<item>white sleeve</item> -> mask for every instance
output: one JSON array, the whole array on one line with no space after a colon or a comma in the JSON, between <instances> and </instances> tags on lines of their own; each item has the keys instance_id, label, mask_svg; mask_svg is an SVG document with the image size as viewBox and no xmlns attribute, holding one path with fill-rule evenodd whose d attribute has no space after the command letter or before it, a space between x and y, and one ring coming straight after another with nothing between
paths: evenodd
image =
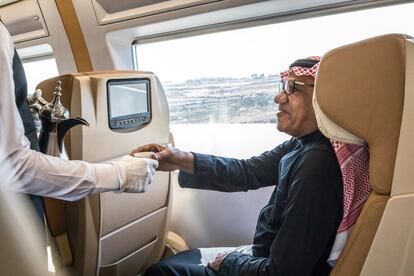
<instances>
[{"instance_id":1,"label":"white sleeve","mask_svg":"<svg viewBox=\"0 0 414 276\"><path fill-rule=\"evenodd\" d=\"M2 23L0 23L0 145L0 165L5 169L12 180L7 188L15 191L68 200L76 200L93 193L116 190L126 181L126 167L110 164L91 164L81 161L70 161L55 157L52 157L30 149L30 143L24 134L24 127L15 102L14 86L12 65L14 53L14 47L10 36Z\"/></svg>"}]
</instances>

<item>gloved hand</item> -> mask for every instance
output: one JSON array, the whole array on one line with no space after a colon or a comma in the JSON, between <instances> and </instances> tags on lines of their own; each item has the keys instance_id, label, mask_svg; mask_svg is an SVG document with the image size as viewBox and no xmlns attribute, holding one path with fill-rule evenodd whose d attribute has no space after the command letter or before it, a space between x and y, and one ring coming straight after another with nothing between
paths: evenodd
<instances>
[{"instance_id":1,"label":"gloved hand","mask_svg":"<svg viewBox=\"0 0 414 276\"><path fill-rule=\"evenodd\" d=\"M147 185L151 183L153 179L155 172L159 165L158 161L152 159L144 158L138 158L127 155L116 161L112 162L112 163L117 169L119 177L120 188L118 192L139 193L145 192Z\"/></svg>"}]
</instances>

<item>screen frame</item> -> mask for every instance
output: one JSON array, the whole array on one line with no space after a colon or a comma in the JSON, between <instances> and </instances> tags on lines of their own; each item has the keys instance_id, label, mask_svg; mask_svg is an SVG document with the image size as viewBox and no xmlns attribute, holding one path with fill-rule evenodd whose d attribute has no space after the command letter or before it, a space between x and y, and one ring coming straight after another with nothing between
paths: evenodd
<instances>
[{"instance_id":1,"label":"screen frame","mask_svg":"<svg viewBox=\"0 0 414 276\"><path fill-rule=\"evenodd\" d=\"M107 80L106 85L107 103L108 113L108 124L109 128L113 130L128 129L135 130L150 122L152 117L151 104L151 80L148 78L125 78L121 79L111 79ZM142 112L125 115L122 116L112 117L111 110L111 96L110 89L111 85L131 84L132 83L146 83L147 87L147 112Z\"/></svg>"}]
</instances>

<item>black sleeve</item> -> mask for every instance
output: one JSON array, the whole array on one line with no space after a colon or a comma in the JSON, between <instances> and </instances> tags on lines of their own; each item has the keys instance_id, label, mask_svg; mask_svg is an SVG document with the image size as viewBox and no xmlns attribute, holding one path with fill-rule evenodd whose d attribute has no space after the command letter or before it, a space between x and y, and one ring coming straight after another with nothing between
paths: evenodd
<instances>
[{"instance_id":1,"label":"black sleeve","mask_svg":"<svg viewBox=\"0 0 414 276\"><path fill-rule=\"evenodd\" d=\"M343 206L341 173L336 159L329 155L314 150L311 154L307 154L299 163L293 175L286 202L276 204L283 204L282 224L272 244L269 258L260 258L245 254L237 253L232 253L224 259L218 275L272 275L276 276L311 275L321 275L326 273L320 273L327 265L326 261L331 250L342 215Z\"/></svg>"},{"instance_id":2,"label":"black sleeve","mask_svg":"<svg viewBox=\"0 0 414 276\"><path fill-rule=\"evenodd\" d=\"M278 168L280 160L295 144L295 139L287 141L270 151L265 152L259 156L244 160L193 153L195 158L194 165L195 171L193 176L184 172L180 172L178 178L181 187L221 191L228 192L245 191L262 187L276 185L278 177Z\"/></svg>"}]
</instances>

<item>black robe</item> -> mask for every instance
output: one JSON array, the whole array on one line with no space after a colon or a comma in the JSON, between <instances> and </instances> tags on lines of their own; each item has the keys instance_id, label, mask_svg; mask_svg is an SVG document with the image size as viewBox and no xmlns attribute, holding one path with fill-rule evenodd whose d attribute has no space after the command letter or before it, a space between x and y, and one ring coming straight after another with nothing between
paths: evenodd
<instances>
[{"instance_id":1,"label":"black robe","mask_svg":"<svg viewBox=\"0 0 414 276\"><path fill-rule=\"evenodd\" d=\"M18 110L23 122L24 127L25 135L31 143L30 148L33 150L39 151L39 144L37 136L36 130L33 119L28 104L26 100L27 96L27 83L23 66L19 57L15 49L13 60L13 77L15 88L15 100ZM29 195L29 196L37 211L42 221L43 221L43 206L42 202L41 197L33 195Z\"/></svg>"},{"instance_id":2,"label":"black robe","mask_svg":"<svg viewBox=\"0 0 414 276\"><path fill-rule=\"evenodd\" d=\"M180 171L179 182L181 187L213 190L228 192L244 191L269 186L276 186L267 205L260 211L253 242L253 256L236 252L232 253L226 257L220 268L219 275L280 275L284 276L309 275L328 275L332 267L327 263L343 213L343 188L341 171L335 154L329 140L318 131L300 138L293 138L270 151L266 152L259 156L244 160L199 154L195 154L195 171L193 176Z\"/></svg>"}]
</instances>

